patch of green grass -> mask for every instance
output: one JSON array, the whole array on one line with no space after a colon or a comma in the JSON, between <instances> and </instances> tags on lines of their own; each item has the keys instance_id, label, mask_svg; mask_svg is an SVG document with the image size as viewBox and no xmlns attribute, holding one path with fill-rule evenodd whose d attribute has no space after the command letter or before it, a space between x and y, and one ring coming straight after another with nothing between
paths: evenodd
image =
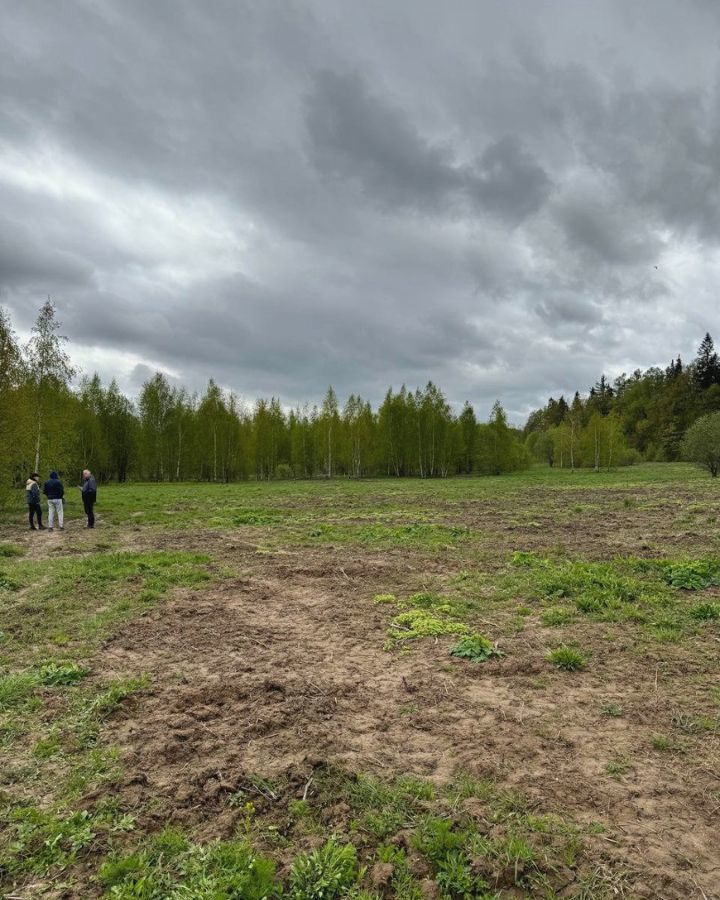
<instances>
[{"instance_id":1,"label":"patch of green grass","mask_svg":"<svg viewBox=\"0 0 720 900\"><path fill-rule=\"evenodd\" d=\"M175 585L204 583L210 576L207 556L193 553L113 553L91 556L54 558L42 567L22 561L15 563L13 575L26 586L21 595L6 602L3 610L6 639L2 647L18 668L0 675L0 738L5 748L15 745L21 758L12 777L23 803L13 808L13 792L5 798L20 818L12 824L18 834L12 865L27 871L72 864L78 843L71 831L81 821L70 808L91 787L115 780L120 772L117 754L100 740L102 725L126 698L146 686L147 680L139 678L109 682L98 679L86 680L90 668L78 659L92 654L106 634L148 606L139 596L149 589L159 598ZM35 849L35 836L53 842L52 830L57 829L57 859ZM23 812L28 796L41 798L43 811L52 818ZM0 856L8 851L0 839Z\"/></svg>"},{"instance_id":2,"label":"patch of green grass","mask_svg":"<svg viewBox=\"0 0 720 900\"><path fill-rule=\"evenodd\" d=\"M552 603L541 615L541 624L550 627L559 627L573 621L573 610L557 600L570 601L578 612L594 621L645 625L648 637L665 643L681 640L690 630L691 622L720 617L720 605L712 603L699 603L690 608L684 600L683 593L688 590L699 590L720 582L720 562L713 559L687 560L644 560L631 557L616 559L610 562L585 562L545 556L520 551L511 555L511 567L503 577L503 593L517 597L518 593L539 602Z\"/></svg>"},{"instance_id":3,"label":"patch of green grass","mask_svg":"<svg viewBox=\"0 0 720 900\"><path fill-rule=\"evenodd\" d=\"M652 625L647 629L649 634L657 641L661 643L674 643L680 641L682 637L682 629L677 625L673 623Z\"/></svg>"},{"instance_id":4,"label":"patch of green grass","mask_svg":"<svg viewBox=\"0 0 720 900\"><path fill-rule=\"evenodd\" d=\"M551 606L542 613L540 619L543 626L548 627L561 627L571 622L574 617L572 611L566 607L558 606Z\"/></svg>"},{"instance_id":5,"label":"patch of green grass","mask_svg":"<svg viewBox=\"0 0 720 900\"><path fill-rule=\"evenodd\" d=\"M511 557L511 561L514 566L532 568L541 568L546 567L550 561L533 552L523 551L514 551Z\"/></svg>"},{"instance_id":6,"label":"patch of green grass","mask_svg":"<svg viewBox=\"0 0 720 900\"><path fill-rule=\"evenodd\" d=\"M92 818L86 810L60 815L33 807L20 806L13 809L9 814L8 827L12 835L12 841L6 852L3 866L9 875L29 874L42 876L65 869L77 859L79 853L90 845L95 837Z\"/></svg>"},{"instance_id":7,"label":"patch of green grass","mask_svg":"<svg viewBox=\"0 0 720 900\"><path fill-rule=\"evenodd\" d=\"M7 558L20 557L26 555L26 548L22 546L10 543L4 543L0 543L0 558Z\"/></svg>"},{"instance_id":8,"label":"patch of green grass","mask_svg":"<svg viewBox=\"0 0 720 900\"><path fill-rule=\"evenodd\" d=\"M677 743L670 737L666 735L655 734L651 736L650 742L653 749L659 752L672 752L678 749Z\"/></svg>"},{"instance_id":9,"label":"patch of green grass","mask_svg":"<svg viewBox=\"0 0 720 900\"><path fill-rule=\"evenodd\" d=\"M27 700L33 693L38 683L38 676L36 672L24 671L25 672L11 673L0 676L0 711L11 708Z\"/></svg>"},{"instance_id":10,"label":"patch of green grass","mask_svg":"<svg viewBox=\"0 0 720 900\"><path fill-rule=\"evenodd\" d=\"M605 772L616 780L621 780L623 776L633 769L631 763L626 759L622 757L618 757L606 763Z\"/></svg>"},{"instance_id":11,"label":"patch of green grass","mask_svg":"<svg viewBox=\"0 0 720 900\"><path fill-rule=\"evenodd\" d=\"M253 851L245 840L215 841L204 845L191 843L178 831L167 829L150 842L147 847L129 855L114 857L100 868L100 881L106 890L104 896L118 900L150 900L164 898L168 900L199 900L236 897L246 900L263 900L279 896L279 886L275 877L275 865L271 860Z\"/></svg>"},{"instance_id":12,"label":"patch of green grass","mask_svg":"<svg viewBox=\"0 0 720 900\"><path fill-rule=\"evenodd\" d=\"M474 633L463 638L449 650L450 655L475 662L481 662L493 657L499 657L503 655L502 651L487 637L479 633Z\"/></svg>"},{"instance_id":13,"label":"patch of green grass","mask_svg":"<svg viewBox=\"0 0 720 900\"><path fill-rule=\"evenodd\" d=\"M623 710L621 706L617 704L613 703L605 703L601 708L601 714L608 717L619 717L623 715Z\"/></svg>"},{"instance_id":14,"label":"patch of green grass","mask_svg":"<svg viewBox=\"0 0 720 900\"><path fill-rule=\"evenodd\" d=\"M713 602L704 602L696 604L691 608L689 613L692 618L700 621L715 620L720 618L720 604Z\"/></svg>"},{"instance_id":15,"label":"patch of green grass","mask_svg":"<svg viewBox=\"0 0 720 900\"><path fill-rule=\"evenodd\" d=\"M397 602L397 598L394 594L386 593L384 594L378 594L374 596L373 601L376 604L393 604Z\"/></svg>"},{"instance_id":16,"label":"patch of green grass","mask_svg":"<svg viewBox=\"0 0 720 900\"><path fill-rule=\"evenodd\" d=\"M20 597L5 604L3 622L7 638L5 648L17 663L24 659L32 665L42 653L50 662L57 645L54 639L59 633L71 637L71 643L77 646L78 654L91 651L99 640L143 608L148 599L140 599L142 592L150 590L160 597L176 586L200 585L210 579L209 558L206 554L174 552L109 553L77 558L56 559L49 563L52 579L43 579L43 570L24 561L16 565L16 573L29 584Z\"/></svg>"},{"instance_id":17,"label":"patch of green grass","mask_svg":"<svg viewBox=\"0 0 720 900\"><path fill-rule=\"evenodd\" d=\"M289 879L289 896L298 900L332 900L345 897L359 879L359 873L356 848L351 844L340 844L331 838L321 847L296 858L291 869Z\"/></svg>"},{"instance_id":18,"label":"patch of green grass","mask_svg":"<svg viewBox=\"0 0 720 900\"><path fill-rule=\"evenodd\" d=\"M555 667L568 671L578 671L584 669L587 664L587 656L579 649L565 645L564 645L548 651L547 658Z\"/></svg>"},{"instance_id":19,"label":"patch of green grass","mask_svg":"<svg viewBox=\"0 0 720 900\"><path fill-rule=\"evenodd\" d=\"M454 822L450 819L430 814L420 819L413 837L413 846L424 856L437 865L449 853L456 851L462 848L467 838L467 834L457 829Z\"/></svg>"},{"instance_id":20,"label":"patch of green grass","mask_svg":"<svg viewBox=\"0 0 720 900\"><path fill-rule=\"evenodd\" d=\"M420 522L406 525L392 526L380 524L363 524L357 525L320 523L313 528L305 535L312 542L351 544L358 544L373 547L406 547L430 550L439 550L457 545L467 541L471 536L470 529L461 525L446 525ZM302 542L304 535L300 534L295 538ZM292 539L292 535L286 535L287 539Z\"/></svg>"},{"instance_id":21,"label":"patch of green grass","mask_svg":"<svg viewBox=\"0 0 720 900\"><path fill-rule=\"evenodd\" d=\"M277 510L267 509L243 509L232 514L231 521L233 525L268 525L276 523L281 519L281 515Z\"/></svg>"}]
</instances>

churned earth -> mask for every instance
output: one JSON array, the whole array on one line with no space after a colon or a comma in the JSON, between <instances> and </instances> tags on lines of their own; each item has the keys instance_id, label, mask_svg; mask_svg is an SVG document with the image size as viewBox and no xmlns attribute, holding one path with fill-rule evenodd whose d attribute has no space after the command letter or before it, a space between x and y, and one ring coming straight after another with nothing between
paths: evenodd
<instances>
[{"instance_id":1,"label":"churned earth","mask_svg":"<svg viewBox=\"0 0 720 900\"><path fill-rule=\"evenodd\" d=\"M720 808L720 578L716 484L685 466L645 466L609 474L534 471L521 476L426 483L370 482L224 486L220 504L213 485L111 487L102 493L96 532L82 530L77 517L62 534L19 534L15 520L7 521L1 537L18 552L0 560L5 578L2 671L9 688L0 696L6 764L2 778L3 829L0 875L8 897L146 896L103 874L103 863L127 857L170 825L199 846L242 838L277 865L277 879L286 883L297 857L333 839L354 845L360 865L354 897L720 897L717 819ZM467 634L483 634L494 650L479 663L450 653ZM80 812L94 836L73 843L61 824ZM440 820L459 839L433 851L424 836ZM561 668L547 657L557 647L577 651L577 667ZM376 791L410 778L415 786L403 801ZM59 821L58 855L42 850ZM83 670L79 677L52 674L73 664ZM458 852L466 869L447 874ZM375 805L358 796L374 784ZM109 760L94 767L87 760L104 753ZM40 829L28 809L48 819Z\"/></svg>"}]
</instances>

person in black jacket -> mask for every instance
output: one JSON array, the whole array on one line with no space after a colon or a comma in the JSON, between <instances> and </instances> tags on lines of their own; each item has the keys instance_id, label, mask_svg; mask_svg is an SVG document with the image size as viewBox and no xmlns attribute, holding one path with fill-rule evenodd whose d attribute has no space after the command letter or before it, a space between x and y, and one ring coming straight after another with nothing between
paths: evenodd
<instances>
[{"instance_id":1,"label":"person in black jacket","mask_svg":"<svg viewBox=\"0 0 720 900\"><path fill-rule=\"evenodd\" d=\"M42 509L40 501L39 474L33 472L26 482L26 501L28 506L29 524L30 530L44 530L45 528L42 522ZM34 523L35 517L37 520L37 528Z\"/></svg>"},{"instance_id":2,"label":"person in black jacket","mask_svg":"<svg viewBox=\"0 0 720 900\"><path fill-rule=\"evenodd\" d=\"M51 471L49 479L44 483L43 492L47 497L48 501L48 530L53 532L55 514L57 514L59 529L64 530L63 502L64 494L64 487L56 471Z\"/></svg>"},{"instance_id":3,"label":"person in black jacket","mask_svg":"<svg viewBox=\"0 0 720 900\"><path fill-rule=\"evenodd\" d=\"M93 508L97 498L97 488L96 481L90 470L86 469L82 472L83 478L83 482L81 486L82 497L84 509L87 516L87 528L94 528L95 520Z\"/></svg>"}]
</instances>

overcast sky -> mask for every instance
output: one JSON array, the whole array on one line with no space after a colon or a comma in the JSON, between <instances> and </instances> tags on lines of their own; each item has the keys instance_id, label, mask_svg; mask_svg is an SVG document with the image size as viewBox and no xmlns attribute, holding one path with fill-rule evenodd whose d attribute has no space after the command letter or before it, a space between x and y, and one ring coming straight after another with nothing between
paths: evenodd
<instances>
[{"instance_id":1,"label":"overcast sky","mask_svg":"<svg viewBox=\"0 0 720 900\"><path fill-rule=\"evenodd\" d=\"M314 0L206 0L0 0L0 299L24 335L47 293L56 300L76 362L133 392L157 367L193 389L202 389L210 376L247 399L275 393L286 404L320 399L331 382L342 400L352 390L377 403L388 385L438 383L454 404L470 399L483 419L498 396L516 422L550 395L588 387L600 376L692 356L706 330L720 334L720 3L715 0Z\"/></svg>"}]
</instances>

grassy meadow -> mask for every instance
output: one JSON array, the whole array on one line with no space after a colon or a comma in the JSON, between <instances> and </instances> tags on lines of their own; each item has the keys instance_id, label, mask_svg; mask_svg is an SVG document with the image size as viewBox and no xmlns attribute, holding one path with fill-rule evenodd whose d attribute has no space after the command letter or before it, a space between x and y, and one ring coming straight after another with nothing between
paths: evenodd
<instances>
[{"instance_id":1,"label":"grassy meadow","mask_svg":"<svg viewBox=\"0 0 720 900\"><path fill-rule=\"evenodd\" d=\"M685 464L651 464L603 473L542 469L493 478L101 486L95 531L84 530L79 496L67 500L65 532L28 533L20 501L0 527L0 883L6 897L221 898L319 898L664 897L711 896L717 882L716 823L720 753L720 497L716 480Z\"/></svg>"}]
</instances>

